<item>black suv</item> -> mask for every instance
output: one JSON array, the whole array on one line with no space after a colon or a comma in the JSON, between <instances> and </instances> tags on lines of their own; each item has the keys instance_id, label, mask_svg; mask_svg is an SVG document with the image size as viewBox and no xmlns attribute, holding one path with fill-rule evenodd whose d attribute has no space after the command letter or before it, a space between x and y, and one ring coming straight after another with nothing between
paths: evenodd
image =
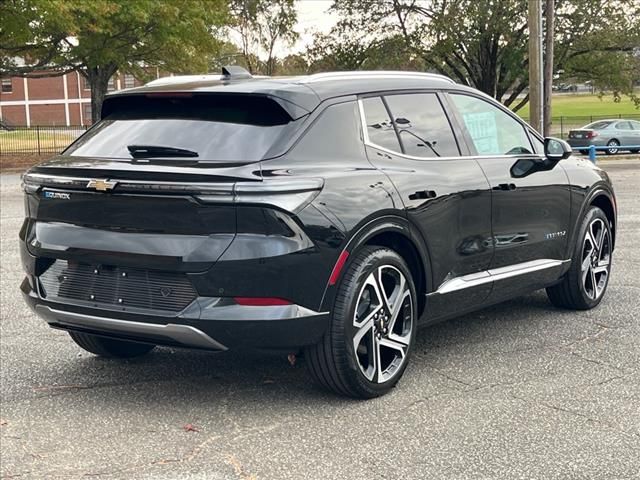
<instances>
[{"instance_id":1,"label":"black suv","mask_svg":"<svg viewBox=\"0 0 640 480\"><path fill-rule=\"evenodd\" d=\"M29 170L23 177L27 216L20 233L22 259L27 275L21 287L28 304L53 327L63 329L84 349L102 356L129 357L144 354L158 344L221 351L232 347L303 353L311 373L319 383L341 394L366 398L381 395L394 386L407 366L417 328L545 287L553 305L576 309L595 308L608 286L616 227L616 202L607 174L588 160L570 157L570 147L560 139L544 139L517 116L485 95L438 75L403 72L330 73L290 78L254 78L238 68L227 68L222 76L173 77L107 96L100 121L56 158Z\"/></svg>"}]
</instances>

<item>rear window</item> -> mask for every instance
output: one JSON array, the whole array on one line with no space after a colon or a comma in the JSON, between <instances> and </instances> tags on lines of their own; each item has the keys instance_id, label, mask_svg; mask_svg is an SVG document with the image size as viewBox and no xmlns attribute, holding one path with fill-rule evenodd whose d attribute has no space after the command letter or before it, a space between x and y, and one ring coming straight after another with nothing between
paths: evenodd
<instances>
[{"instance_id":1,"label":"rear window","mask_svg":"<svg viewBox=\"0 0 640 480\"><path fill-rule=\"evenodd\" d=\"M598 121L587 125L582 129L584 129L601 130L606 128L614 122L610 121Z\"/></svg>"},{"instance_id":2,"label":"rear window","mask_svg":"<svg viewBox=\"0 0 640 480\"><path fill-rule=\"evenodd\" d=\"M106 101L103 113L104 118L63 152L67 155L89 157L105 157L119 159L133 159L129 146L146 146L182 149L198 153L188 160L199 160L229 162L250 162L265 158L270 150L289 136L301 121L292 121L288 113L274 100L264 96L211 94L205 95L155 94L116 97ZM154 157L162 158L173 157L170 153L155 153Z\"/></svg>"}]
</instances>

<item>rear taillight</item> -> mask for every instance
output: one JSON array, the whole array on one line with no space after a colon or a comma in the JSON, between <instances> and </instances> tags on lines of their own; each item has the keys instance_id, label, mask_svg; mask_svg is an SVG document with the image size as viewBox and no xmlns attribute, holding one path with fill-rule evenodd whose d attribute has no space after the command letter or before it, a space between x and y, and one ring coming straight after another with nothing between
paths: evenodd
<instances>
[{"instance_id":1,"label":"rear taillight","mask_svg":"<svg viewBox=\"0 0 640 480\"><path fill-rule=\"evenodd\" d=\"M112 189L113 193L151 193L190 194L203 203L219 203L258 204L271 205L293 213L297 213L310 203L320 192L325 184L322 178L279 177L265 179L261 181L248 181L209 183L171 182L139 180L111 179L113 185ZM69 177L32 173L27 173L22 177L23 189L29 193L34 193L45 187L85 190L90 189L92 178Z\"/></svg>"},{"instance_id":2,"label":"rear taillight","mask_svg":"<svg viewBox=\"0 0 640 480\"><path fill-rule=\"evenodd\" d=\"M598 136L598 132L595 131L591 131L587 133L586 137L587 139L591 139L596 137Z\"/></svg>"},{"instance_id":3,"label":"rear taillight","mask_svg":"<svg viewBox=\"0 0 640 480\"><path fill-rule=\"evenodd\" d=\"M322 190L325 181L318 178L283 178L265 180L261 182L238 182L233 185L232 196L233 203L242 204L262 204L275 206L296 214L310 203ZM221 198L219 194L208 195L196 195L197 199L203 202L219 202Z\"/></svg>"}]
</instances>

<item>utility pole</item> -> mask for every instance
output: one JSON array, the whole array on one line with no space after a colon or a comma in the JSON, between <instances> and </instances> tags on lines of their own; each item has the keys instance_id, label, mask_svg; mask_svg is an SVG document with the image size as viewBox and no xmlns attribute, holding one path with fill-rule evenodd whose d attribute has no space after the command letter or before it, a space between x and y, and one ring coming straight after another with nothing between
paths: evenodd
<instances>
[{"instance_id":1,"label":"utility pole","mask_svg":"<svg viewBox=\"0 0 640 480\"><path fill-rule=\"evenodd\" d=\"M543 113L544 111L543 133L545 137L550 136L552 123L552 93L554 62L554 56L555 8L555 0L546 0L546 16L545 32L544 65L544 104Z\"/></svg>"},{"instance_id":2,"label":"utility pole","mask_svg":"<svg viewBox=\"0 0 640 480\"><path fill-rule=\"evenodd\" d=\"M542 73L542 30L541 26L542 0L529 0L528 18L529 34L529 93L530 115L530 123L535 130L542 131L542 114L543 96Z\"/></svg>"}]
</instances>

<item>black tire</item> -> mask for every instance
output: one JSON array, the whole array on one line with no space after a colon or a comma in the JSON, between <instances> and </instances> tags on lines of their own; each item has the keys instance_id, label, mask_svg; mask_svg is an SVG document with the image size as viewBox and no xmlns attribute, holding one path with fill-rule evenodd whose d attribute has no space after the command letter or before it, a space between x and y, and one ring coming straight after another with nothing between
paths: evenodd
<instances>
[{"instance_id":1,"label":"black tire","mask_svg":"<svg viewBox=\"0 0 640 480\"><path fill-rule=\"evenodd\" d=\"M121 340L109 338L78 332L69 331L69 334L76 344L85 350L93 354L104 357L113 358L130 358L143 355L151 351L156 345Z\"/></svg>"},{"instance_id":2,"label":"black tire","mask_svg":"<svg viewBox=\"0 0 640 480\"><path fill-rule=\"evenodd\" d=\"M635 154L640 153L640 150L638 149L632 149L629 151L633 154Z\"/></svg>"},{"instance_id":3,"label":"black tire","mask_svg":"<svg viewBox=\"0 0 640 480\"><path fill-rule=\"evenodd\" d=\"M550 301L557 307L576 310L587 310L596 307L602 300L609 282L612 262L612 242L611 230L608 218L600 208L592 206L586 213L580 226L569 271L565 275L560 283L546 289ZM590 241L586 239L589 230L595 221L595 225L601 225L604 230L602 244L596 253L587 251L587 245ZM604 259L606 251L606 276L603 281L603 272L599 273L600 277L593 276L583 271L584 263L588 264L589 268L593 268L593 256ZM605 261L598 261L598 269L602 269ZM599 286L602 281L604 286ZM591 290L589 284L593 285ZM589 275L589 279L585 278Z\"/></svg>"},{"instance_id":4,"label":"black tire","mask_svg":"<svg viewBox=\"0 0 640 480\"><path fill-rule=\"evenodd\" d=\"M620 151L617 147L621 146L619 141L615 139L611 139L607 144L607 146L612 148L605 149L605 154L610 155L616 154Z\"/></svg>"},{"instance_id":5,"label":"black tire","mask_svg":"<svg viewBox=\"0 0 640 480\"><path fill-rule=\"evenodd\" d=\"M589 151L584 149L580 149L582 150L579 150L579 153L583 155L588 155L589 153Z\"/></svg>"},{"instance_id":6,"label":"black tire","mask_svg":"<svg viewBox=\"0 0 640 480\"><path fill-rule=\"evenodd\" d=\"M305 349L305 359L310 373L318 384L338 394L363 399L381 396L394 387L403 374L409 360L417 328L416 292L411 273L404 260L394 251L380 246L366 246L352 256L340 281L334 305L331 325L321 342ZM375 299L368 298L366 302L360 302L369 291L377 292L371 282L373 278L385 278L376 284L386 285L385 290L390 289L388 278L397 277L398 283L384 298L391 296L393 301L375 303ZM393 341L399 331L406 349L398 350L391 349L382 343ZM379 359L373 366L372 380L366 376L363 357L368 360ZM385 370L375 368L394 356L402 358L397 361L395 357L389 363ZM376 351L385 352L385 358L372 352ZM392 310L384 312L378 316L386 305ZM360 317L356 313L356 306L361 308ZM359 318L363 321L361 326L355 326ZM362 343L354 346L359 336ZM398 320L393 322L394 310ZM376 293L365 296L372 297Z\"/></svg>"}]
</instances>

